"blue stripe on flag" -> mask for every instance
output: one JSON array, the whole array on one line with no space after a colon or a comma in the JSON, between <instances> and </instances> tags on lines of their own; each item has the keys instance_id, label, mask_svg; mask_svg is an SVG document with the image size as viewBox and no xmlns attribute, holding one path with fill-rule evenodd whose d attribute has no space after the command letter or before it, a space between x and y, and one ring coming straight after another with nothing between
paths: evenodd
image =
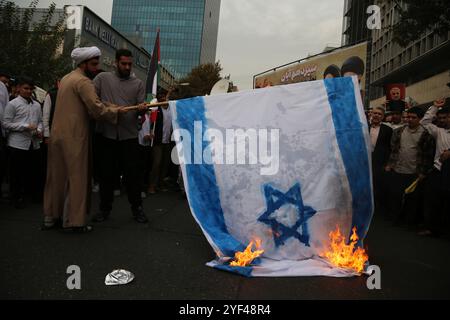
<instances>
[{"instance_id":1,"label":"blue stripe on flag","mask_svg":"<svg viewBox=\"0 0 450 320\"><path fill-rule=\"evenodd\" d=\"M357 231L361 244L367 233L373 215L372 192L368 152L363 132L363 128L357 107L355 93L355 88L351 77L344 77L346 78L326 79L324 82L328 93L328 97L331 108L338 143L343 160L350 187L352 194L352 199L353 216L352 227L357 227Z\"/></svg>"},{"instance_id":2,"label":"blue stripe on flag","mask_svg":"<svg viewBox=\"0 0 450 320\"><path fill-rule=\"evenodd\" d=\"M229 272L236 273L245 277L250 278L252 274L253 268L251 267L234 267L227 265L220 265L220 264L213 267L216 268L216 269Z\"/></svg>"},{"instance_id":3,"label":"blue stripe on flag","mask_svg":"<svg viewBox=\"0 0 450 320\"><path fill-rule=\"evenodd\" d=\"M220 195L215 174L214 166L206 164L202 160L202 164L186 164L187 182L189 187L188 192L189 201L195 215L202 227L208 234L222 253L229 257L234 257L235 252L244 250L246 247L229 234L225 223L224 214L221 206ZM199 120L202 124L203 134L207 131L207 122L205 112L204 97L195 98L177 101L177 122L180 128L188 131L192 139L191 150L191 154L195 155L194 138L194 123ZM208 142L202 141L202 151L208 148ZM187 163L193 163L192 159L188 159Z\"/></svg>"}]
</instances>

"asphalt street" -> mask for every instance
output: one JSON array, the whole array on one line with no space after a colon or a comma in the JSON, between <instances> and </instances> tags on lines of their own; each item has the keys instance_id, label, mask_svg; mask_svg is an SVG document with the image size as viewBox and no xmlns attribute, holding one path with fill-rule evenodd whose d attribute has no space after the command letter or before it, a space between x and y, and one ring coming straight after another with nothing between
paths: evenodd
<instances>
[{"instance_id":1,"label":"asphalt street","mask_svg":"<svg viewBox=\"0 0 450 320\"><path fill-rule=\"evenodd\" d=\"M180 194L171 192L158 194L145 199L145 208L150 221L149 225L141 225L132 220L126 196L116 198L111 219L96 226L91 234L67 234L60 231L41 231L42 210L40 205L29 205L25 210L17 210L4 203L0 204L0 241L2 245L0 265L0 299L139 299L162 300L226 300L357 299L450 299L450 293L450 241L445 238L422 238L405 229L394 227L378 217L374 219L367 241L371 264L381 266L381 290L369 290L366 285L367 276L343 279L320 277L276 278L247 278L209 268L204 264L214 258L214 253L191 215L187 202ZM125 269L135 273L135 280L128 285L112 287L104 286L105 276L114 269ZM70 290L66 287L67 267L75 264L81 268L81 290ZM93 213L97 206L97 195L94 195Z\"/></svg>"}]
</instances>

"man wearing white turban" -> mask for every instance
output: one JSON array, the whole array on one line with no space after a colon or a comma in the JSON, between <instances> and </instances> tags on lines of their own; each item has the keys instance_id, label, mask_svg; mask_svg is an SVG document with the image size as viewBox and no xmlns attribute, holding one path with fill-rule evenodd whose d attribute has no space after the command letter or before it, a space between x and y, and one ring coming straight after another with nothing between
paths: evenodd
<instances>
[{"instance_id":1,"label":"man wearing white turban","mask_svg":"<svg viewBox=\"0 0 450 320\"><path fill-rule=\"evenodd\" d=\"M72 51L71 56L77 66L84 62L94 58L98 58L101 56L101 52L98 48L94 46L95 47L86 47L76 48Z\"/></svg>"},{"instance_id":2,"label":"man wearing white turban","mask_svg":"<svg viewBox=\"0 0 450 320\"><path fill-rule=\"evenodd\" d=\"M64 77L61 81L57 97L57 104L55 110L48 153L48 170L44 198L44 229L49 229L58 226L58 222L61 222L65 230L84 233L91 231L92 227L86 224L90 208L91 180L91 163L90 118L106 120L114 124L118 122L118 114L128 112L119 106L101 102L96 93L94 85L90 79L97 73L101 51L95 47L74 49L71 56L77 66L75 70Z\"/></svg>"}]
</instances>

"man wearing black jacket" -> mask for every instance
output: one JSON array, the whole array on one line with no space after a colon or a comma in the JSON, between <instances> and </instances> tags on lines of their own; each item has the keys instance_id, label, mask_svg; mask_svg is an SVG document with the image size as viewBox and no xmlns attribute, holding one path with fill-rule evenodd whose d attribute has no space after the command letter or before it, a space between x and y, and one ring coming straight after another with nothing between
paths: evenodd
<instances>
[{"instance_id":1,"label":"man wearing black jacket","mask_svg":"<svg viewBox=\"0 0 450 320\"><path fill-rule=\"evenodd\" d=\"M386 166L390 156L391 139L393 130L389 126L382 124L385 114L383 107L377 107L372 110L372 114L370 126L370 133L372 149L372 160L373 182L375 205L375 209L377 213L385 213L383 206L386 200L383 195L385 188L385 182L384 167Z\"/></svg>"}]
</instances>

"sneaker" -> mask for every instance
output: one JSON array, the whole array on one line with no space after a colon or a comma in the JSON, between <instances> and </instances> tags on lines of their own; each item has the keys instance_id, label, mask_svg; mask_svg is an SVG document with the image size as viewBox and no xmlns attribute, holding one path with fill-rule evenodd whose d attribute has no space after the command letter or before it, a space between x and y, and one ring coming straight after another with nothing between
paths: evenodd
<instances>
[{"instance_id":1,"label":"sneaker","mask_svg":"<svg viewBox=\"0 0 450 320\"><path fill-rule=\"evenodd\" d=\"M120 197L121 195L121 191L119 190L114 190L114 196L116 197Z\"/></svg>"},{"instance_id":2,"label":"sneaker","mask_svg":"<svg viewBox=\"0 0 450 320\"><path fill-rule=\"evenodd\" d=\"M156 188L154 186L150 186L148 189L148 193L149 195L153 195L156 194Z\"/></svg>"},{"instance_id":3,"label":"sneaker","mask_svg":"<svg viewBox=\"0 0 450 320\"><path fill-rule=\"evenodd\" d=\"M146 199L147 195L145 192L141 192L141 197L142 199Z\"/></svg>"},{"instance_id":4,"label":"sneaker","mask_svg":"<svg viewBox=\"0 0 450 320\"><path fill-rule=\"evenodd\" d=\"M94 222L99 223L103 222L109 218L110 212L107 212L101 211L97 213L92 220Z\"/></svg>"},{"instance_id":5,"label":"sneaker","mask_svg":"<svg viewBox=\"0 0 450 320\"><path fill-rule=\"evenodd\" d=\"M143 211L143 209L141 206L139 209L135 210L133 210L133 218L139 223L148 223L148 219Z\"/></svg>"},{"instance_id":6,"label":"sneaker","mask_svg":"<svg viewBox=\"0 0 450 320\"><path fill-rule=\"evenodd\" d=\"M99 184L95 184L92 189L92 192L97 193L99 192Z\"/></svg>"},{"instance_id":7,"label":"sneaker","mask_svg":"<svg viewBox=\"0 0 450 320\"><path fill-rule=\"evenodd\" d=\"M51 217L45 216L44 219L44 221L41 227L42 232L43 231L61 228L63 224L61 219L54 219Z\"/></svg>"}]
</instances>

